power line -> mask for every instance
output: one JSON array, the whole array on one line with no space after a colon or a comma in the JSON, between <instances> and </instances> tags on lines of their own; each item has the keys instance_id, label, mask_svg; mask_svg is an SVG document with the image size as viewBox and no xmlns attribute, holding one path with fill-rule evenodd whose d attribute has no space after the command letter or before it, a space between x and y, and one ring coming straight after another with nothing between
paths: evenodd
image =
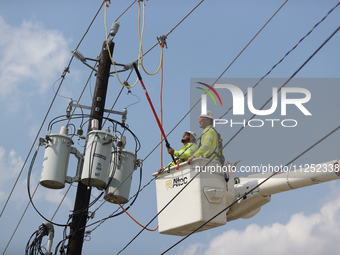
<instances>
[{"instance_id":1,"label":"power line","mask_svg":"<svg viewBox=\"0 0 340 255\"><path fill-rule=\"evenodd\" d=\"M324 21L333 10L340 5L340 2L330 10L317 24L315 24L313 28L302 38L299 41L291 50L286 53L284 57L280 60L272 67L270 71L267 72L253 87L253 88L257 86L261 80L262 80L279 64L304 40L307 36L311 34L311 33L320 23ZM288 0L286 0L279 8L263 26L249 42L234 59L222 73L215 81L212 85L214 85L223 75L230 67L243 52L255 38L263 29L269 22L278 12L285 4ZM201 99L199 99L184 116L175 126L168 134L168 135L184 120L187 116L197 105L199 103ZM153 151L162 143L160 142L147 156L144 160L149 156L150 156ZM220 117L220 119L228 113L232 108L232 105L225 114ZM245 97L247 94L246 92Z\"/></svg>"},{"instance_id":2,"label":"power line","mask_svg":"<svg viewBox=\"0 0 340 255\"><path fill-rule=\"evenodd\" d=\"M116 22L124 15L126 11L130 9L130 7L132 7L132 5L138 0L134 0L130 5L130 6L128 6L126 10L122 12L120 16L119 15L115 21Z\"/></svg>"},{"instance_id":3,"label":"power line","mask_svg":"<svg viewBox=\"0 0 340 255\"><path fill-rule=\"evenodd\" d=\"M172 28L165 36L166 37L170 35L186 18L195 10L196 10L197 7L202 4L204 0L203 0L199 2L187 15ZM144 56L149 53L152 49L156 47L159 43L158 42L153 46L148 50L148 51L143 54L143 56Z\"/></svg>"},{"instance_id":4,"label":"power line","mask_svg":"<svg viewBox=\"0 0 340 255\"><path fill-rule=\"evenodd\" d=\"M123 85L116 99L111 108L111 112L112 111L120 96L124 88ZM103 128L106 122L106 118L102 126L102 128ZM110 115L110 111L107 116L107 119Z\"/></svg>"},{"instance_id":5,"label":"power line","mask_svg":"<svg viewBox=\"0 0 340 255\"><path fill-rule=\"evenodd\" d=\"M224 74L236 60L250 44L257 36L265 27L272 19L281 9L287 2L289 0L286 0L277 10L270 18L261 28L255 35L241 51L227 67L216 80L213 84L214 85Z\"/></svg>"},{"instance_id":6,"label":"power line","mask_svg":"<svg viewBox=\"0 0 340 255\"><path fill-rule=\"evenodd\" d=\"M27 189L30 202L31 203L33 207L40 216L45 220L49 222L54 225L59 226L64 226L62 227L68 226L63 224L58 224L51 221L44 217L38 210L35 206L33 202L32 197L30 191L30 182L31 174L36 157L38 153L39 145L37 149L35 152L30 165L28 173L27 182ZM39 186L39 183L38 184Z\"/></svg>"},{"instance_id":7,"label":"power line","mask_svg":"<svg viewBox=\"0 0 340 255\"><path fill-rule=\"evenodd\" d=\"M253 37L247 44L233 60L216 80L212 85L214 85L222 76L230 67L238 58L245 50L250 44L258 35L273 18L278 12L278 11L282 9L282 8L288 0L286 0L276 11L261 28ZM173 128L167 135L171 134L178 126L188 115L197 105L200 101L202 99L199 99L189 110L182 118ZM144 160L151 155L154 150L160 145L162 141L161 142L157 144L153 150L146 156ZM174 27L176 27L185 19L181 19L183 20ZM173 28L168 34L174 30ZM202 1L199 4L200 4L204 1ZM196 9L198 5L195 7ZM186 18L188 16L187 14ZM145 55L147 53L146 51ZM157 44L154 46L155 47ZM148 51L149 52L151 49Z\"/></svg>"},{"instance_id":8,"label":"power line","mask_svg":"<svg viewBox=\"0 0 340 255\"><path fill-rule=\"evenodd\" d=\"M340 2L330 10L319 22L315 24L313 28L304 36L299 40L297 44L284 55L263 77L259 78L261 79L251 88L254 88L266 77L285 59L292 51L296 49L299 44L308 36L312 33L315 28L328 17L328 16L334 9L340 5ZM232 105L227 111L227 112L220 117L220 119L226 115L227 115L229 111L234 107ZM220 79L222 75L214 82L214 84ZM244 97L246 97L248 93L245 93Z\"/></svg>"},{"instance_id":9,"label":"power line","mask_svg":"<svg viewBox=\"0 0 340 255\"><path fill-rule=\"evenodd\" d=\"M4 251L3 251L2 255L4 255L6 251L14 236L24 216L30 204L30 201L29 201L24 211L24 212L21 217L11 237L6 246ZM39 186L39 183L38 183L32 195L33 196L34 196Z\"/></svg>"},{"instance_id":10,"label":"power line","mask_svg":"<svg viewBox=\"0 0 340 255\"><path fill-rule=\"evenodd\" d=\"M86 88L87 88L87 86L90 81L93 74L95 67L96 69L97 63L97 61L94 65L92 70L83 89L77 101L79 103L84 93ZM70 116L69 120L67 124L68 125L70 121L72 118L72 117L76 110L76 107L75 107L71 115Z\"/></svg>"},{"instance_id":11,"label":"power line","mask_svg":"<svg viewBox=\"0 0 340 255\"><path fill-rule=\"evenodd\" d=\"M128 202L132 199L136 197L142 190L143 192L143 189L152 183L156 178L155 177L150 180L150 181L137 191L134 195L129 198ZM110 218L112 218L112 216L110 216L105 218L104 218L88 225L85 227L87 228L91 226L99 223L100 226L104 221L105 221ZM115 211L110 215L116 214L115 213L119 210L121 209L119 208ZM92 233L98 226L96 226L95 229L91 230ZM99 206L100 207L106 202L104 202ZM97 209L95 211L99 209L98 207Z\"/></svg>"},{"instance_id":12,"label":"power line","mask_svg":"<svg viewBox=\"0 0 340 255\"><path fill-rule=\"evenodd\" d=\"M266 73L253 87L253 88L257 86L265 77L269 75L274 68L279 64L297 47L307 36L311 34L311 33L320 23L324 21L333 10L340 5L340 2L330 10L317 24L315 24L313 28L302 38L299 41L291 50L286 53L284 57L275 64L271 69L271 70ZM227 67L215 81L212 85L214 85L223 75L237 59L249 45L255 38L278 12L285 5L288 0L286 0L270 18L255 35L241 51ZM199 99L184 116L177 124L168 134L168 135L184 120L187 116L197 105L200 101L202 99ZM221 118L227 114L232 108L232 105L225 114L220 117ZM160 143L156 145L156 146L147 157L160 145ZM248 95L246 93L244 96Z\"/></svg>"},{"instance_id":13,"label":"power line","mask_svg":"<svg viewBox=\"0 0 340 255\"><path fill-rule=\"evenodd\" d=\"M277 92L278 92L301 70L315 55L335 34L339 31L340 27L340 25L315 51L293 74L278 90ZM242 126L229 140L223 147L223 148L227 146L245 127L246 126ZM271 96L259 110L261 110L272 100L272 96ZM247 122L247 123L251 120L257 115L255 113Z\"/></svg>"}]
</instances>

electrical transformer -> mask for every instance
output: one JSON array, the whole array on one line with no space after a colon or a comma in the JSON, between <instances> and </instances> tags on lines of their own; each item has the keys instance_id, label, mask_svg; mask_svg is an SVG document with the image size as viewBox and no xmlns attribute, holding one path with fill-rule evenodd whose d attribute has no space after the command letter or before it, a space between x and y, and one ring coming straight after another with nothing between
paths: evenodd
<instances>
[{"instance_id":1,"label":"electrical transformer","mask_svg":"<svg viewBox=\"0 0 340 255\"><path fill-rule=\"evenodd\" d=\"M121 204L128 202L131 184L132 178L132 174L135 169L136 161L136 155L129 151L125 150L112 151L111 171L110 176L113 176L105 192L104 199L109 202L115 203L116 199Z\"/></svg>"},{"instance_id":2,"label":"electrical transformer","mask_svg":"<svg viewBox=\"0 0 340 255\"><path fill-rule=\"evenodd\" d=\"M65 183L70 155L71 145L73 145L73 142L71 138L64 134L50 134L49 138L45 147L45 151L40 182L41 185L47 188L54 189L61 189L65 187Z\"/></svg>"},{"instance_id":3,"label":"electrical transformer","mask_svg":"<svg viewBox=\"0 0 340 255\"><path fill-rule=\"evenodd\" d=\"M99 130L95 130L88 133L87 138L85 154L83 169L81 177L81 181L83 184L99 188L104 188L107 184L110 165L111 153L113 137L109 132Z\"/></svg>"}]
</instances>

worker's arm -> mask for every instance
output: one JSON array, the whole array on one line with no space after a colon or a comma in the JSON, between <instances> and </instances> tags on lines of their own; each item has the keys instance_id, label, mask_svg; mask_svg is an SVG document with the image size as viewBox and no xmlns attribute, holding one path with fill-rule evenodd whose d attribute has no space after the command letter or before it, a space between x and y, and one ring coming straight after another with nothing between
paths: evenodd
<instances>
[{"instance_id":1,"label":"worker's arm","mask_svg":"<svg viewBox=\"0 0 340 255\"><path fill-rule=\"evenodd\" d=\"M174 151L174 155L175 157L180 159L183 163L185 161L196 152L198 148L196 144L194 143L189 143L179 151Z\"/></svg>"},{"instance_id":2,"label":"worker's arm","mask_svg":"<svg viewBox=\"0 0 340 255\"><path fill-rule=\"evenodd\" d=\"M211 149L215 138L215 131L211 128L207 130L206 131L202 136L201 145L198 149L194 154L195 157L204 157L205 154L210 152L211 154L213 151L213 149Z\"/></svg>"}]
</instances>

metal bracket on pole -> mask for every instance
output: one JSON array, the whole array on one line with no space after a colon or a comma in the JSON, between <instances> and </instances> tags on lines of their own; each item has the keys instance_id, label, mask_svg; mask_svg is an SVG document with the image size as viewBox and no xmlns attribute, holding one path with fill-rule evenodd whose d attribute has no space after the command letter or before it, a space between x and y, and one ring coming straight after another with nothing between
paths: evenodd
<instances>
[{"instance_id":1,"label":"metal bracket on pole","mask_svg":"<svg viewBox=\"0 0 340 255\"><path fill-rule=\"evenodd\" d=\"M71 147L71 149L70 153L75 155L75 156L78 160L77 168L76 173L76 175L74 177L66 176L66 178L65 182L71 184L71 183L80 181L82 172L83 165L84 159L84 155L78 151L75 147Z\"/></svg>"},{"instance_id":2,"label":"metal bracket on pole","mask_svg":"<svg viewBox=\"0 0 340 255\"><path fill-rule=\"evenodd\" d=\"M103 109L105 110L103 111L108 113L122 115L122 116L127 114L126 113L126 112L123 111L123 112L111 110ZM82 105L74 103L70 104L75 107L78 107L79 108L91 110L91 107L89 106Z\"/></svg>"},{"instance_id":3,"label":"metal bracket on pole","mask_svg":"<svg viewBox=\"0 0 340 255\"><path fill-rule=\"evenodd\" d=\"M84 64L90 68L97 73L97 70L88 64L87 65L86 60L89 60L98 62L100 60L98 59L85 58L83 54L76 49L72 50L74 51L71 51L75 57L79 60Z\"/></svg>"},{"instance_id":4,"label":"metal bracket on pole","mask_svg":"<svg viewBox=\"0 0 340 255\"><path fill-rule=\"evenodd\" d=\"M123 112L112 110L103 109L105 110L103 111L109 113L113 114L117 114L122 116L122 122L124 123L127 117L127 111L128 110L124 109ZM92 108L90 106L82 105L75 103L72 102L70 105L73 107L77 107L79 108L91 110Z\"/></svg>"}]
</instances>

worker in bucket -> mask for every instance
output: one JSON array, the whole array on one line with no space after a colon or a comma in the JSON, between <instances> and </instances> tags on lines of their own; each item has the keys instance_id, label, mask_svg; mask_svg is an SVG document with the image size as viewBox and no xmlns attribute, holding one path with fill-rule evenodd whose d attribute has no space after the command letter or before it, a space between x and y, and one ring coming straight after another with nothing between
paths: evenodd
<instances>
[{"instance_id":1,"label":"worker in bucket","mask_svg":"<svg viewBox=\"0 0 340 255\"><path fill-rule=\"evenodd\" d=\"M168 148L168 152L170 155L174 155L177 164L178 163L186 162L190 156L191 156L195 153L198 148L196 142L197 144L197 136L195 132L191 131L185 131L181 140L182 144L183 142L183 147L178 151L176 151L172 148ZM172 161L165 167L158 170L158 174L159 173L165 169L171 167L175 165L176 164Z\"/></svg>"},{"instance_id":2,"label":"worker in bucket","mask_svg":"<svg viewBox=\"0 0 340 255\"><path fill-rule=\"evenodd\" d=\"M221 137L219 133L214 129L213 124L214 119L213 114L209 111L207 111L206 114L201 114L199 117L199 125L203 130L198 150L194 154L188 158L187 163L190 164L194 158L198 158L199 157L219 160L223 166L225 161L223 149L222 150L223 145Z\"/></svg>"}]
</instances>

